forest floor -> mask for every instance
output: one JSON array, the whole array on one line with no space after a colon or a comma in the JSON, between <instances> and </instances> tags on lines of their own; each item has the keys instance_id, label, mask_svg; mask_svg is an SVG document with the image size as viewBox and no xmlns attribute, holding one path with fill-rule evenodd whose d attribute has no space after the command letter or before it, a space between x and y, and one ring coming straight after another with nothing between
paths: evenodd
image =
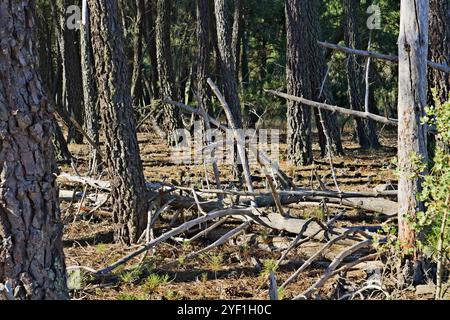
<instances>
[{"instance_id":1,"label":"forest floor","mask_svg":"<svg viewBox=\"0 0 450 320\"><path fill-rule=\"evenodd\" d=\"M165 268L164 264L173 261L189 252L203 248L237 225L231 220L205 237L188 244L181 244L170 240L156 247L155 252L149 252L145 261L140 257L114 272L112 276L101 280L88 278L71 294L74 299L92 300L105 299L268 299L268 283L263 275L267 262L277 260L294 237L257 226L253 226L246 232L225 245L192 260L180 262L176 267ZM91 207L79 207L79 201L62 202L61 208L64 225L64 246L67 266L86 266L97 270L110 264L136 248L124 247L113 242L113 227L109 202L92 214ZM345 156L333 159L340 188L344 191L372 191L376 186L389 183L397 184L391 161L396 155L396 136L394 132L384 131L381 138L382 148L376 151L361 150L348 133L344 136ZM186 172L182 186L199 186L204 176L204 166L176 166L171 163L169 150L164 141L154 134L149 132L138 134L147 181L180 183L180 171ZM316 169L324 184L330 188L334 187L328 159L320 159L315 165L307 167L295 167L287 164L284 158L285 144L281 148L281 167L293 180L297 186L309 187L312 170ZM315 282L330 262L325 254L283 291L282 298L288 299L294 297ZM309 251L318 249L307 245L290 253L286 263L280 266L276 274L279 282L286 280L303 262ZM386 219L376 214L368 214L350 209L345 211L345 219L338 222L338 226L365 225L378 225ZM290 206L290 215L305 218L314 217L323 218L324 214L320 207L308 207ZM70 145L70 150L78 160L78 172L86 172L86 159L90 149L85 145ZM342 282L360 284L368 279L363 270L348 271ZM156 235L168 230L174 213L169 211L162 218L155 228ZM335 280L330 282L320 290L322 298L333 298L336 293ZM251 169L259 188L264 188L264 177L256 167ZM224 182L231 180L231 167L220 167ZM140 276L133 268L143 261L146 276ZM198 213L185 211L178 220L188 219ZM66 165L61 171L73 174L73 169ZM315 157L319 159L319 147L314 145ZM330 207L334 214L343 210ZM84 187L78 187L77 191L83 191Z\"/></svg>"}]
</instances>

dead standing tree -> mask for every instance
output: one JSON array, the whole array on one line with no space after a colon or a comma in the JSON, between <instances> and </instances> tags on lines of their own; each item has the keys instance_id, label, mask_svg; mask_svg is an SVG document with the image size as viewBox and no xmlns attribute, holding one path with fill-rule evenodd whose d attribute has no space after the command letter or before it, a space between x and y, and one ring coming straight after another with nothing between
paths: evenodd
<instances>
[{"instance_id":1,"label":"dead standing tree","mask_svg":"<svg viewBox=\"0 0 450 320\"><path fill-rule=\"evenodd\" d=\"M129 244L137 242L140 236L147 226L147 212L148 204L147 193L136 133L136 128L132 105L132 100L130 92L126 57L124 51L122 28L120 22L117 2L113 0L89 0L89 5L91 9L92 43L95 61L95 72L99 95L102 122L105 130L106 148L106 159L112 187L113 209L113 218L117 226L115 235L116 240Z\"/></svg>"},{"instance_id":2,"label":"dead standing tree","mask_svg":"<svg viewBox=\"0 0 450 320\"><path fill-rule=\"evenodd\" d=\"M414 221L418 212L424 209L423 203L418 200L417 196L421 189L421 182L414 159L419 158L424 161L428 161L427 152L427 144L426 140L427 130L426 126L421 123L427 101L427 66L428 44L428 20L429 0L401 0L399 48L399 90L398 113L399 117L398 138L398 162L399 180L398 193L399 211L398 215L399 223L399 239L403 249L408 253L412 253L413 258L417 259L417 248L416 244L417 236L416 232L410 222Z\"/></svg>"}]
</instances>

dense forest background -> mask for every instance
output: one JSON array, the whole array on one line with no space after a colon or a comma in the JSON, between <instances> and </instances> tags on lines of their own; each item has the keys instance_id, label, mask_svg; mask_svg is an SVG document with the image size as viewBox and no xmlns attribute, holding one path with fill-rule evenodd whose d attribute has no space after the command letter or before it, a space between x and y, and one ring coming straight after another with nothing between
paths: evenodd
<instances>
[{"instance_id":1,"label":"dense forest background","mask_svg":"<svg viewBox=\"0 0 450 320\"><path fill-rule=\"evenodd\" d=\"M264 93L262 89L282 89L286 87L286 29L284 0L265 0L259 1L249 0L247 1L226 1L227 15L230 27L236 23L235 15L239 16L238 35L233 35L239 57L236 61L237 75L244 117L251 118L254 113L266 119L271 119L270 126L274 125L274 118L280 125L286 117L287 111L285 102ZM132 85L142 87L135 98L141 107L149 105L153 99L159 99L160 84L157 76L156 45L156 3L148 2L145 8L145 24L138 20L142 15L142 1L121 2L122 21L125 37L125 52L128 57L130 76L142 83ZM173 66L173 82L183 103L196 103L196 78L198 47L196 1L170 1L170 53ZM81 69L79 41L76 35L79 31L66 30L68 51L73 51L73 56L61 56L57 38L59 23L55 14L60 8L55 4L39 0L37 6L39 21L39 33L41 69L47 84L51 88L56 76L61 75L62 59L76 59L69 64L79 67L72 72L80 73ZM374 12L367 13L368 8L374 3L364 0L352 9L358 18L358 42L363 50L369 47L369 35L371 39L370 50L397 55L397 43L399 28L399 3L395 1L376 1L380 9L380 29L369 30L366 26L366 22L374 18ZM383 61L373 60L371 71L371 106L383 114L396 119L397 79L397 66ZM320 27L319 40L346 45L344 37L346 25L343 2L339 0L319 1ZM338 106L349 106L346 72L347 54L326 50L326 57L330 67L329 76L333 98ZM212 23L209 32L211 47L208 63L209 76L220 84L221 74L218 48L214 41L216 37L213 6L209 4L208 9ZM65 8L74 3L65 1ZM215 101L214 110L220 110ZM74 77L80 81L81 75ZM74 15L72 20L80 16ZM70 13L64 16L70 17Z\"/></svg>"}]
</instances>

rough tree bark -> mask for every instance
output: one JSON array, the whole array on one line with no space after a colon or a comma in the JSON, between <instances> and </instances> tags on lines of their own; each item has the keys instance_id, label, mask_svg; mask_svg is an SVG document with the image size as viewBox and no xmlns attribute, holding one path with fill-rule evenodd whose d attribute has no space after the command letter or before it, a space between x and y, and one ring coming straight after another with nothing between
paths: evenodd
<instances>
[{"instance_id":1,"label":"rough tree bark","mask_svg":"<svg viewBox=\"0 0 450 320\"><path fill-rule=\"evenodd\" d=\"M133 43L134 50L133 51L133 69L131 85L131 93L133 101L133 106L138 106L142 104L143 94L142 62L143 60L143 43L144 29L145 25L144 20L145 4L144 0L136 0L136 13Z\"/></svg>"},{"instance_id":2,"label":"rough tree bark","mask_svg":"<svg viewBox=\"0 0 450 320\"><path fill-rule=\"evenodd\" d=\"M332 102L331 95L328 91L325 80L327 71L323 53L318 46L319 20L317 2L310 0L285 0L287 34L289 41L287 57L288 61L287 72L289 89L306 99ZM288 155L292 162L298 165L312 163L310 135L311 123L306 123L311 120L310 112L298 105L291 104L288 108ZM337 154L344 153L337 124L337 115L327 112L322 112L324 126L322 126L318 110L313 110L319 135L319 141L322 156L325 156L328 151L324 130L327 130L331 141L330 149Z\"/></svg>"},{"instance_id":3,"label":"rough tree bark","mask_svg":"<svg viewBox=\"0 0 450 320\"><path fill-rule=\"evenodd\" d=\"M430 0L429 27L429 60L438 63L448 65L450 64L450 2L447 0ZM429 84L429 104L433 104L433 98L431 94L432 87L437 89L439 99L443 102L448 101L449 97L450 79L450 74L442 72L433 68L429 68L428 78Z\"/></svg>"},{"instance_id":4,"label":"rough tree bark","mask_svg":"<svg viewBox=\"0 0 450 320\"><path fill-rule=\"evenodd\" d=\"M347 70L348 92L349 102L351 109L358 111L364 111L364 71L363 66L368 64L364 64L365 59L354 55L348 55L347 60ZM345 28L345 41L347 46L354 49L362 48L361 33L359 29L361 22L359 18L361 2L360 0L344 0ZM372 148L376 149L380 147L375 125L366 120L354 118L354 127L360 146L365 149Z\"/></svg>"},{"instance_id":5,"label":"rough tree bark","mask_svg":"<svg viewBox=\"0 0 450 320\"><path fill-rule=\"evenodd\" d=\"M151 76L152 94L152 98L157 99L160 97L158 83L159 78L158 73L157 55L156 46L156 32L154 20L155 12L155 0L147 0L146 3L144 15L145 27L145 33L144 33L147 45L147 49L149 50L149 55L151 66Z\"/></svg>"},{"instance_id":6,"label":"rough tree bark","mask_svg":"<svg viewBox=\"0 0 450 320\"><path fill-rule=\"evenodd\" d=\"M241 44L243 27L243 15L242 17L243 1L245 0L234 0L233 28L232 31L232 43L233 55L235 63L236 80L239 78L240 59L241 53Z\"/></svg>"},{"instance_id":7,"label":"rough tree bark","mask_svg":"<svg viewBox=\"0 0 450 320\"><path fill-rule=\"evenodd\" d=\"M208 113L210 112L208 101L208 86L207 82L208 76L208 67L210 55L210 39L209 35L210 27L210 23L208 5L208 0L197 0L197 28L198 50L197 73L197 100L200 108Z\"/></svg>"},{"instance_id":8,"label":"rough tree bark","mask_svg":"<svg viewBox=\"0 0 450 320\"><path fill-rule=\"evenodd\" d=\"M91 39L91 32L89 16L90 16L90 10L86 1L86 18L85 25L81 27L80 34L81 64L83 87L84 109L84 124L86 132L92 140L98 147L99 143L99 121L98 98L98 93L96 84L94 80L94 73L93 69L94 63ZM90 161L90 171L95 173L98 157L96 149L90 145L90 151L89 155Z\"/></svg>"},{"instance_id":9,"label":"rough tree bark","mask_svg":"<svg viewBox=\"0 0 450 320\"><path fill-rule=\"evenodd\" d=\"M77 30L69 30L67 27L67 16L66 11L69 6L77 3L73 0L57 0L57 10L59 25L59 45L61 54L63 69L63 83L62 85L64 106L67 108L68 113L72 115L77 122L81 124L83 123L83 92L82 83L80 49L79 42L77 38ZM80 145L83 141L83 135L77 131L75 127L69 123L70 127L69 131L68 142L72 139Z\"/></svg>"},{"instance_id":10,"label":"rough tree bark","mask_svg":"<svg viewBox=\"0 0 450 320\"><path fill-rule=\"evenodd\" d=\"M35 68L37 64L36 57L35 38L34 1L0 0L0 127L2 128L0 158L0 250L0 284L10 289L0 291L0 299L68 299L64 256L62 248L62 227L59 206L58 191L53 170L55 163L51 138L53 129L53 111L45 95L41 81Z\"/></svg>"},{"instance_id":11,"label":"rough tree bark","mask_svg":"<svg viewBox=\"0 0 450 320\"><path fill-rule=\"evenodd\" d=\"M410 223L410 219L414 220L418 212L424 209L423 204L416 197L421 190L421 180L416 174L416 167L412 157L420 157L427 162L426 126L421 124L421 118L424 114L424 108L427 102L427 65L428 43L428 14L429 4L428 0L401 0L399 48L399 90L398 113L399 117L398 138L398 160L399 180L398 191L399 213L399 240L403 248L408 251L416 251L416 243L417 235Z\"/></svg>"},{"instance_id":12,"label":"rough tree bark","mask_svg":"<svg viewBox=\"0 0 450 320\"><path fill-rule=\"evenodd\" d=\"M163 99L179 100L179 94L174 81L174 74L171 55L170 24L171 0L157 0L156 42L158 66L158 72L160 84L161 95ZM175 134L176 130L182 128L182 125L179 110L175 107L168 104L164 104L164 120L163 125L167 131L168 135L168 142L171 146L179 142Z\"/></svg>"},{"instance_id":13,"label":"rough tree bark","mask_svg":"<svg viewBox=\"0 0 450 320\"><path fill-rule=\"evenodd\" d=\"M235 66L236 66L233 54L231 30L229 20L226 13L225 0L214 0L215 8L215 12L217 35L217 39L220 56L222 75L222 80L224 87L224 95L226 100L230 107L237 127L241 129L243 124L242 122L241 107L238 92L238 86L237 84Z\"/></svg>"},{"instance_id":14,"label":"rough tree bark","mask_svg":"<svg viewBox=\"0 0 450 320\"><path fill-rule=\"evenodd\" d=\"M287 43L287 52L286 56L287 64L286 68L287 84L287 93L296 96L313 97L313 90L310 85L309 80L309 65L305 63L306 53L302 54L306 48L304 48L306 34L302 30L302 13L300 10L300 0L286 0L285 4ZM311 130L311 108L304 106L300 103L292 101L288 101L288 112L287 116L288 124L287 133L288 155L290 161L296 165L306 165L311 164L313 160Z\"/></svg>"},{"instance_id":15,"label":"rough tree bark","mask_svg":"<svg viewBox=\"0 0 450 320\"><path fill-rule=\"evenodd\" d=\"M438 63L448 65L450 64L450 1L430 0L429 27L429 60ZM433 89L437 90L437 97L440 103L444 103L450 99L449 91L450 89L450 74L432 68L428 68L428 105L434 105ZM440 146L445 150L450 151L450 145L443 143L441 139L430 133L428 137L429 144L428 149L430 153L430 157L433 157L436 149L436 144Z\"/></svg>"},{"instance_id":16,"label":"rough tree bark","mask_svg":"<svg viewBox=\"0 0 450 320\"><path fill-rule=\"evenodd\" d=\"M117 1L111 0L88 0L91 11L92 41L95 63L95 72L99 93L101 119L105 130L106 148L106 159L112 186L113 208L113 219L117 226L116 231L116 240L128 244L137 242L146 226L148 202L147 193L136 133L136 126L133 111L128 78L127 61L124 51L123 35Z\"/></svg>"}]
</instances>

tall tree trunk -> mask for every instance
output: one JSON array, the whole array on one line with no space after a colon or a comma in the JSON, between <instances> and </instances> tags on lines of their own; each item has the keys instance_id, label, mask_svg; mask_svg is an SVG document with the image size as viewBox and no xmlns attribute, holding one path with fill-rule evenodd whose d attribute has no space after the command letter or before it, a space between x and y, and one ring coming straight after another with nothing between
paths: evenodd
<instances>
[{"instance_id":1,"label":"tall tree trunk","mask_svg":"<svg viewBox=\"0 0 450 320\"><path fill-rule=\"evenodd\" d=\"M138 106L142 104L143 94L143 80L142 73L143 51L143 44L144 26L145 28L144 19L145 4L144 0L136 0L136 15L134 35L133 44L134 49L133 53L133 68L131 89L131 93L133 101L133 106Z\"/></svg>"},{"instance_id":2,"label":"tall tree trunk","mask_svg":"<svg viewBox=\"0 0 450 320\"><path fill-rule=\"evenodd\" d=\"M305 60L307 56L306 52L302 54L304 44L308 42L305 38L308 34L302 30L302 22L304 18L304 12L300 10L300 2L303 0L286 0L285 4L287 43L287 51L286 56L287 64L286 68L287 84L287 93L296 96L302 96L311 98L313 94L309 79L309 68ZM300 103L288 100L287 129L288 159L296 165L306 165L311 164L313 160L311 130L311 110L309 106L304 106Z\"/></svg>"},{"instance_id":3,"label":"tall tree trunk","mask_svg":"<svg viewBox=\"0 0 450 320\"><path fill-rule=\"evenodd\" d=\"M81 27L80 33L81 61L81 65L83 85L84 111L85 118L84 125L87 133L94 143L99 147L99 121L98 98L98 93L96 84L94 80L94 73L93 69L94 63L92 48L91 37L90 18L89 20L90 12L89 7L86 7L86 18L85 25ZM97 164L97 153L96 148L90 146L90 151L89 155L90 159L90 171L95 172Z\"/></svg>"},{"instance_id":4,"label":"tall tree trunk","mask_svg":"<svg viewBox=\"0 0 450 320\"><path fill-rule=\"evenodd\" d=\"M446 65L450 64L450 1L430 0L429 27L429 60ZM428 72L428 105L435 105L433 94L433 89L437 90L437 97L440 103L444 103L450 99L449 91L450 89L450 75L435 69L429 67ZM429 144L428 149L430 153L430 157L434 156L436 144L440 145L445 150L450 151L450 145L446 144L434 134L429 134L428 138Z\"/></svg>"},{"instance_id":5,"label":"tall tree trunk","mask_svg":"<svg viewBox=\"0 0 450 320\"><path fill-rule=\"evenodd\" d=\"M168 99L179 100L179 93L174 83L175 79L172 63L171 52L170 29L170 24L171 0L157 0L156 42L158 66L158 71L161 89L161 95L163 99ZM176 130L182 128L182 125L179 110L175 107L168 104L164 104L164 122L163 124L168 134L168 141L171 146L179 142L175 134Z\"/></svg>"},{"instance_id":6,"label":"tall tree trunk","mask_svg":"<svg viewBox=\"0 0 450 320\"><path fill-rule=\"evenodd\" d=\"M199 107L208 112L210 111L208 100L208 86L207 82L208 74L208 69L210 54L210 23L208 5L208 0L197 0L197 27L198 49L197 74L197 99Z\"/></svg>"},{"instance_id":7,"label":"tall tree trunk","mask_svg":"<svg viewBox=\"0 0 450 320\"><path fill-rule=\"evenodd\" d=\"M318 10L316 1L308 0L285 0L286 26L288 40L287 67L288 91L312 100L326 101L332 104L332 98L326 84L327 68L323 54L317 43L320 31ZM306 106L289 102L288 109L288 157L295 164L308 164L312 162L311 141L310 133L311 129L311 115L311 110L306 110ZM342 154L343 150L339 130L337 124L337 116L329 112L322 112L322 117L319 117L318 110L313 110L319 135L319 142L323 157L330 149L333 153ZM327 147L327 140L324 130L328 131L331 144L330 148Z\"/></svg>"},{"instance_id":8,"label":"tall tree trunk","mask_svg":"<svg viewBox=\"0 0 450 320\"><path fill-rule=\"evenodd\" d=\"M403 249L410 251L416 251L417 234L409 221L416 218L417 212L424 210L424 205L416 198L421 190L422 179L418 177L414 157L420 157L426 162L427 158L426 126L421 123L421 119L424 115L424 108L427 103L427 66L428 44L428 14L429 4L428 0L401 0L399 51L399 90L398 113L399 117L398 138L398 163L399 179L398 194L399 212L398 216L399 222L399 240Z\"/></svg>"},{"instance_id":9,"label":"tall tree trunk","mask_svg":"<svg viewBox=\"0 0 450 320\"><path fill-rule=\"evenodd\" d=\"M78 4L73 0L57 0L58 15L59 21L59 33L60 31L59 43L63 67L63 93L65 105L68 111L79 124L83 124L83 94L81 68L80 48L76 30L69 30L66 25L67 21L66 9L71 5ZM68 142L73 138L75 142L81 144L83 141L83 135L77 131L75 127L71 124L70 128Z\"/></svg>"},{"instance_id":10,"label":"tall tree trunk","mask_svg":"<svg viewBox=\"0 0 450 320\"><path fill-rule=\"evenodd\" d=\"M232 43L233 55L235 63L236 79L240 78L239 77L238 72L239 74L241 49L243 25L243 18L242 14L243 2L245 0L234 0L234 9L233 22L232 39Z\"/></svg>"},{"instance_id":11,"label":"tall tree trunk","mask_svg":"<svg viewBox=\"0 0 450 320\"><path fill-rule=\"evenodd\" d=\"M54 98L57 92L57 89L61 80L61 76L60 67L54 72L52 35L54 31L54 5L48 4L41 0L37 4L36 11L37 9L37 44L39 55L38 72L41 77L43 85L47 94ZM53 142L54 145L55 157L58 162L69 164L72 158L71 154L68 148L67 143L60 127L55 117L54 119ZM56 55L57 60L59 54L57 51Z\"/></svg>"},{"instance_id":12,"label":"tall tree trunk","mask_svg":"<svg viewBox=\"0 0 450 320\"><path fill-rule=\"evenodd\" d=\"M231 31L226 13L225 0L214 0L215 7L215 11L218 47L220 55L221 62L222 78L224 86L224 91L225 98L230 107L236 124L238 128L242 128L242 119L240 102L238 94L238 89L236 77L234 56L233 55Z\"/></svg>"},{"instance_id":13,"label":"tall tree trunk","mask_svg":"<svg viewBox=\"0 0 450 320\"><path fill-rule=\"evenodd\" d=\"M145 31L144 35L146 39L147 47L149 51L149 55L151 67L151 80L152 94L152 98L157 99L160 97L159 89L158 84L159 79L158 72L157 51L156 48L156 37L155 18L154 20L156 9L155 0L146 0L145 13L144 11Z\"/></svg>"},{"instance_id":14,"label":"tall tree trunk","mask_svg":"<svg viewBox=\"0 0 450 320\"><path fill-rule=\"evenodd\" d=\"M136 126L133 111L128 78L127 61L124 51L123 35L117 1L111 0L88 0L91 11L92 42L95 64L95 72L99 93L101 117L105 132L106 144L106 159L112 186L113 208L113 219L117 226L116 231L116 240L128 244L137 242L146 226L148 202L147 193L136 133Z\"/></svg>"},{"instance_id":15,"label":"tall tree trunk","mask_svg":"<svg viewBox=\"0 0 450 320\"><path fill-rule=\"evenodd\" d=\"M247 32L246 28L244 28L242 36L242 50L240 67L241 71L241 77L242 89L243 91L247 90L250 84L249 58L249 41Z\"/></svg>"},{"instance_id":16,"label":"tall tree trunk","mask_svg":"<svg viewBox=\"0 0 450 320\"><path fill-rule=\"evenodd\" d=\"M0 52L0 121L2 129L2 147L0 151L1 166L0 173L0 244L0 284L11 289L10 293L17 299L68 299L66 281L65 264L62 243L62 226L60 216L58 192L54 171L55 163L51 138L54 119L40 79L35 68L36 64L34 1L0 0L0 41L2 48ZM0 294L0 301L5 293L4 289Z\"/></svg>"},{"instance_id":17,"label":"tall tree trunk","mask_svg":"<svg viewBox=\"0 0 450 320\"><path fill-rule=\"evenodd\" d=\"M364 72L363 65L366 65L363 58L352 55L348 55L347 62L347 70L348 92L349 102L351 109L358 111L364 111ZM359 28L361 22L359 18L360 14L360 8L361 4L360 0L344 0L344 13L346 18L345 35L345 41L347 46L356 49L362 48L361 31ZM369 121L358 118L354 118L354 126L358 141L360 146L365 149L372 148L378 148L379 146L378 138L375 130L376 126L369 124Z\"/></svg>"},{"instance_id":18,"label":"tall tree trunk","mask_svg":"<svg viewBox=\"0 0 450 320\"><path fill-rule=\"evenodd\" d=\"M450 63L450 2L447 0L430 0L429 27L429 59L434 62L449 65ZM429 99L428 99L430 106L434 102L431 93L431 89L434 88L437 90L438 96L442 103L449 100L450 75L432 68L429 68L428 76L429 86Z\"/></svg>"}]
</instances>

